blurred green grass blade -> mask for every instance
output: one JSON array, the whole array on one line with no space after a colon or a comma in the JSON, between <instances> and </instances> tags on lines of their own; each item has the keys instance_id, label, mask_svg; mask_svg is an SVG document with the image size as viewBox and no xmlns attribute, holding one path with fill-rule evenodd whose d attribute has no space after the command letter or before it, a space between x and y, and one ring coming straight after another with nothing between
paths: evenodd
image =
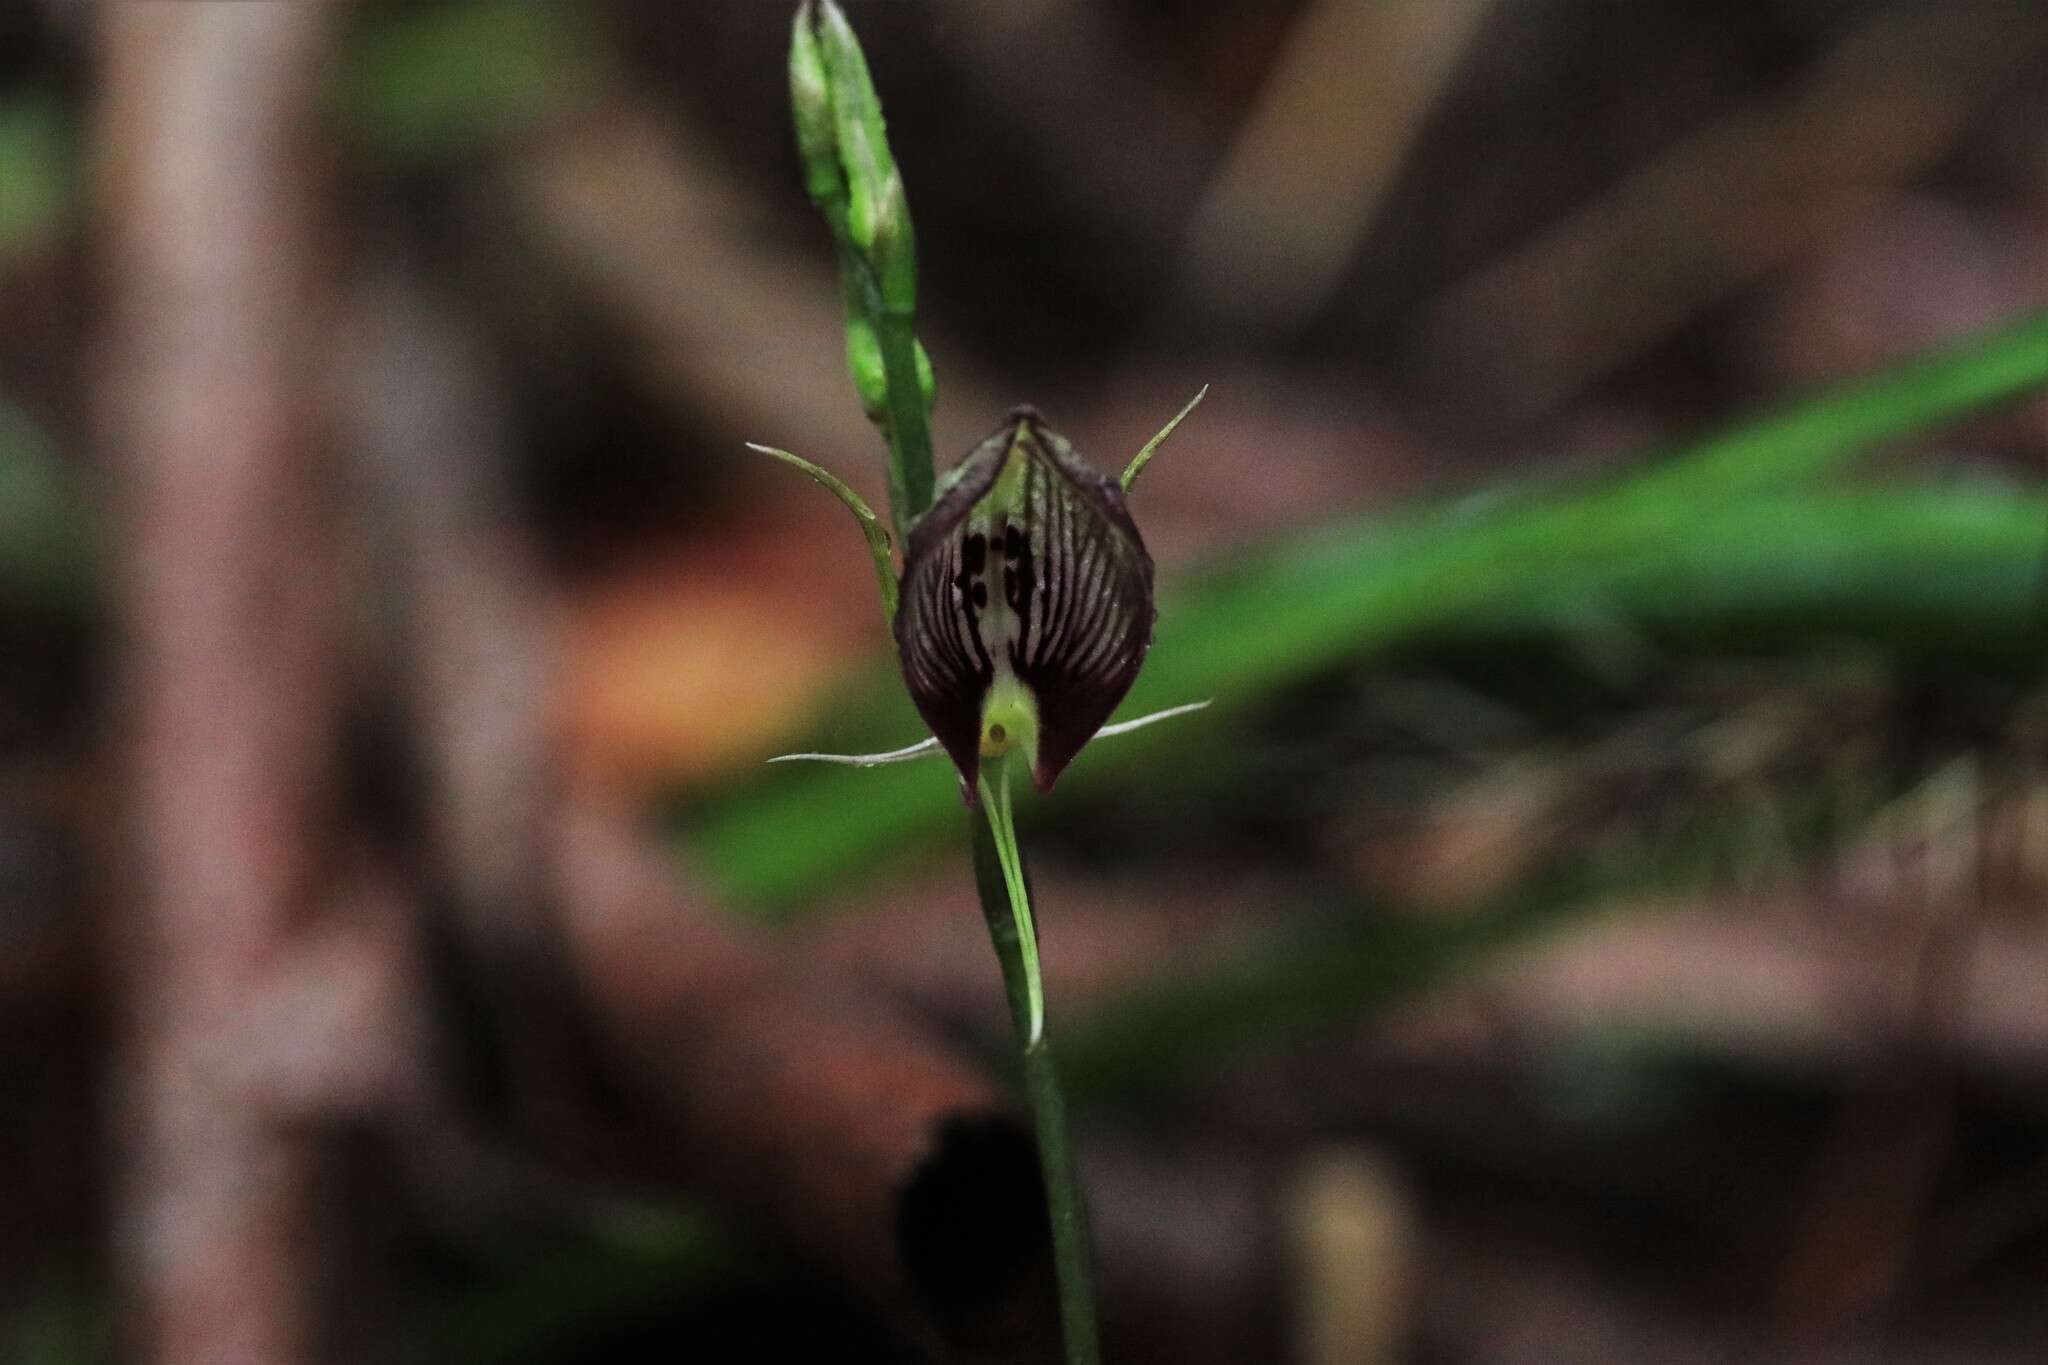
<instances>
[{"instance_id":1,"label":"blurred green grass blade","mask_svg":"<svg viewBox=\"0 0 2048 1365\"><path fill-rule=\"evenodd\" d=\"M47 248L72 228L79 200L79 164L76 123L55 94L31 88L0 101L0 266L16 257Z\"/></svg>"},{"instance_id":2,"label":"blurred green grass blade","mask_svg":"<svg viewBox=\"0 0 2048 1365\"><path fill-rule=\"evenodd\" d=\"M465 1365L497 1365L550 1358L599 1330L765 1272L762 1255L701 1209L649 1209L619 1211L583 1242L561 1248L520 1267L500 1281L470 1290L437 1308L428 1324L437 1347L434 1360Z\"/></svg>"},{"instance_id":3,"label":"blurred green grass blade","mask_svg":"<svg viewBox=\"0 0 2048 1365\"><path fill-rule=\"evenodd\" d=\"M1431 523L1353 524L1294 539L1185 589L1162 607L1160 639L1124 711L1133 715L1191 698L1217 697L1210 711L1095 746L1065 781L1081 791L1108 787L1136 768L1172 752L1185 762L1206 746L1227 743L1232 708L1345 659L1396 646L1582 630L1589 619L1701 644L1796 646L1806 640L1854 634L1909 650L1941 649L2002 662L2029 655L2040 642L2037 596L2048 542L2048 499L1971 489L1795 492L1698 508L1665 500L1590 509L1575 501L1476 524L1455 513ZM692 855L737 903L784 907L902 843L949 833L959 800L946 774L905 767L778 774L701 805L682 830Z\"/></svg>"},{"instance_id":4,"label":"blurred green grass blade","mask_svg":"<svg viewBox=\"0 0 2048 1365\"><path fill-rule=\"evenodd\" d=\"M2023 397L2048 383L2048 311L2036 311L2000 327L1933 351L1860 381L1687 446L1617 490L1634 499L1728 497L1793 483L1820 475L1882 444L1926 433L1972 413Z\"/></svg>"},{"instance_id":5,"label":"blurred green grass blade","mask_svg":"<svg viewBox=\"0 0 2048 1365\"><path fill-rule=\"evenodd\" d=\"M56 612L84 610L95 591L94 536L90 510L73 472L60 458L50 437L26 412L0 396L0 600Z\"/></svg>"},{"instance_id":6,"label":"blurred green grass blade","mask_svg":"<svg viewBox=\"0 0 2048 1365\"><path fill-rule=\"evenodd\" d=\"M1334 538L1252 566L1191 592L1162 615L1161 643L1133 695L1133 708L1185 693L1241 699L1359 652L1409 642L1557 629L1597 617L1677 631L1734 619L1822 628L1835 619L1860 622L1883 637L1895 620L1938 630L1949 615L1963 640L1985 634L2002 643L2024 628L2048 530L2048 504L2032 496L1966 490L1796 492L1697 508L1671 501L1555 506L1464 532L1397 538L1401 548L1390 556L1365 527L1352 532L1352 555Z\"/></svg>"},{"instance_id":7,"label":"blurred green grass blade","mask_svg":"<svg viewBox=\"0 0 2048 1365\"><path fill-rule=\"evenodd\" d=\"M1587 566L1581 583L1553 596L1549 605L1561 626L1600 610L1604 597L1631 626L1696 647L1788 648L1831 636L1863 637L1917 657L1934 656L1986 666L2035 665L2043 645L2044 571L2048 571L2048 497L1983 488L1869 489L1776 495L1729 507L1705 519L1695 533L1668 537L1651 553L1619 554L1611 564ZM1542 617L1541 594L1532 592L1528 611L1513 611L1502 627L1523 628Z\"/></svg>"},{"instance_id":8,"label":"blurred green grass blade","mask_svg":"<svg viewBox=\"0 0 2048 1365\"><path fill-rule=\"evenodd\" d=\"M341 123L378 155L400 165L429 165L488 150L494 143L527 130L589 95L599 84L605 54L588 9L564 4L509 4L486 2L399 7L364 23L344 47L334 78L333 96Z\"/></svg>"}]
</instances>

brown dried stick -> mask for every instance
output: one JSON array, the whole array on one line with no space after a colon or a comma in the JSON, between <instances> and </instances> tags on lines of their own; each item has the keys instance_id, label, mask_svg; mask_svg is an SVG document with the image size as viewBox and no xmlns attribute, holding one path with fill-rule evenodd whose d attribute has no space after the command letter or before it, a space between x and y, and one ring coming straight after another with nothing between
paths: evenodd
<instances>
[{"instance_id":1,"label":"brown dried stick","mask_svg":"<svg viewBox=\"0 0 2048 1365\"><path fill-rule=\"evenodd\" d=\"M723 171L715 159L645 103L621 99L552 131L506 166L504 184L514 217L632 340L632 357L653 390L694 421L714 412L746 434L815 457L880 504L880 466L864 457L876 449L874 432L845 393L838 284L829 261L777 250L764 239L754 188ZM949 345L926 326L926 343L941 357L939 446L944 460L965 447L1014 399L973 369L967 348Z\"/></svg>"},{"instance_id":2,"label":"brown dried stick","mask_svg":"<svg viewBox=\"0 0 2048 1365\"><path fill-rule=\"evenodd\" d=\"M461 963L487 1012L492 1055L514 1117L530 1125L579 1127L572 1096L585 1079L560 939L547 897L547 821L560 792L550 714L552 619L543 608L538 568L516 525L510 401L480 342L401 267L391 265L348 291L340 353L347 441L378 552L372 578L380 590L382 651L409 744L419 753L422 866L456 916Z\"/></svg>"},{"instance_id":3,"label":"brown dried stick","mask_svg":"<svg viewBox=\"0 0 2048 1365\"><path fill-rule=\"evenodd\" d=\"M1984 95L2034 61L2048 39L2048 22L2037 9L2003 0L1974 0L1944 6L1884 6L1862 19L1793 91L1768 105L1745 107L1681 143L1544 234L1448 290L1429 311L1423 341L1429 359L1463 386L1468 378L1503 406L1503 421L1528 421L1550 410L1742 286L1836 232L1941 155Z\"/></svg>"},{"instance_id":4,"label":"brown dried stick","mask_svg":"<svg viewBox=\"0 0 2048 1365\"><path fill-rule=\"evenodd\" d=\"M124 551L116 587L133 899L114 927L127 1008L121 1127L126 1158L116 1220L141 1360L284 1365L314 1359L321 1316L313 1300L326 1228L316 1201L321 1152L277 1091L289 1071L321 1061L279 1051L297 1032L281 970L326 895L338 604L317 395L320 290L308 129L331 13L319 5L110 6L100 30L107 93L99 125L112 314L106 420Z\"/></svg>"},{"instance_id":5,"label":"brown dried stick","mask_svg":"<svg viewBox=\"0 0 2048 1365\"><path fill-rule=\"evenodd\" d=\"M1180 301L1221 320L1268 335L1285 334L1307 321L1326 304L1370 227L1428 114L1434 106L1494 0L1438 0L1429 4L1360 5L1351 0L1314 0L1296 18L1264 87L1198 202L1180 249L1175 285Z\"/></svg>"}]
</instances>

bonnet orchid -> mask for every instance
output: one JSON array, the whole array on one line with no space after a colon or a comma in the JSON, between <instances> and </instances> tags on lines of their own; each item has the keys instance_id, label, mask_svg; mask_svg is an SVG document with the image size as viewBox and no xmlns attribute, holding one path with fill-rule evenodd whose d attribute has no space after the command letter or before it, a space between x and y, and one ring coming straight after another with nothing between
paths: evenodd
<instances>
[{"instance_id":1,"label":"bonnet orchid","mask_svg":"<svg viewBox=\"0 0 2048 1365\"><path fill-rule=\"evenodd\" d=\"M1202 700L1110 726L1103 724L1133 684L1150 646L1154 621L1153 566L1127 505L1126 493L1155 451L1202 398L1205 388L1137 454L1119 481L1100 475L1031 408L1018 408L937 485L933 504L909 525L900 580L886 528L853 488L823 468L778 447L749 446L801 469L852 511L866 539L908 692L933 736L899 750L859 755L804 753L777 758L872 766L944 754L954 763L964 797L986 820L977 831L977 884L1009 993L1030 1096L1051 1223L1069 1365L1093 1365L1098 1360L1085 1219L1068 1149L1063 1103L1047 1040L1036 922L1011 807L1009 768L1018 760L1046 793L1089 739L1116 735L1206 707Z\"/></svg>"},{"instance_id":2,"label":"bonnet orchid","mask_svg":"<svg viewBox=\"0 0 2048 1365\"><path fill-rule=\"evenodd\" d=\"M1037 790L1046 793L1090 738L1120 734L1203 708L1208 702L1194 702L1114 725L1104 724L1134 682L1150 645L1154 618L1152 562L1129 511L1125 493L1154 452L1201 400L1206 388L1139 452L1120 481L1100 475L1033 408L1019 407L940 482L933 505L910 526L900 584L879 518L843 480L787 451L759 445L750 447L796 465L837 496L854 514L867 538L908 692L933 737L901 749L865 755L794 753L771 761L817 761L869 767L945 753L953 761L970 805L981 786L983 760L1019 755Z\"/></svg>"},{"instance_id":3,"label":"bonnet orchid","mask_svg":"<svg viewBox=\"0 0 2048 1365\"><path fill-rule=\"evenodd\" d=\"M1097 472L1032 408L1018 408L934 487L929 421L934 389L931 363L914 335L915 245L908 204L865 58L844 15L831 0L804 0L797 12L788 63L792 109L806 190L831 229L838 256L848 369L863 407L889 447L889 506L904 549L900 578L888 529L852 488L825 469L783 449L752 447L801 469L851 510L865 537L908 693L932 737L883 754L789 754L782 758L871 766L945 754L973 811L976 884L1009 999L1044 1184L1066 1365L1098 1365L1099 1352L1086 1224L1049 1040L1033 907L1010 802L1010 769L1020 764L1046 793L1091 738L1118 734L1208 705L1201 701L1112 726L1104 724L1135 681L1153 637L1153 566L1125 498L1147 461L1203 396L1199 393L1113 480Z\"/></svg>"}]
</instances>

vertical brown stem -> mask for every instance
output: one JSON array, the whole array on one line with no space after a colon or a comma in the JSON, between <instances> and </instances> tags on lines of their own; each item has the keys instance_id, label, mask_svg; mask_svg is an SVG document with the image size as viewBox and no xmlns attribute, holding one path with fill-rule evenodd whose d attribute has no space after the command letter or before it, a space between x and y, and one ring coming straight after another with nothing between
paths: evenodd
<instances>
[{"instance_id":1,"label":"vertical brown stem","mask_svg":"<svg viewBox=\"0 0 2048 1365\"><path fill-rule=\"evenodd\" d=\"M308 125L330 14L322 5L224 3L109 6L100 29L105 95L98 125L111 327L105 432L124 556L116 589L123 652L118 662L126 793L127 907L113 930L126 1011L119 1133L123 1166L116 1227L138 1359L288 1365L315 1357L318 1148L281 1098L297 1084L285 962L325 892L336 682L337 566L318 409L320 295L309 170L319 164Z\"/></svg>"}]
</instances>

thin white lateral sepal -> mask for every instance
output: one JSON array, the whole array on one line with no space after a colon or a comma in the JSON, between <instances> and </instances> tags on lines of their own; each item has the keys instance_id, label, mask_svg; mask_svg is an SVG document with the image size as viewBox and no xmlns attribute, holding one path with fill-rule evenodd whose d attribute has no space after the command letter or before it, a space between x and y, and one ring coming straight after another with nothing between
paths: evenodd
<instances>
[{"instance_id":1,"label":"thin white lateral sepal","mask_svg":"<svg viewBox=\"0 0 2048 1365\"><path fill-rule=\"evenodd\" d=\"M1201 711L1212 704L1213 698L1180 705L1133 719L1105 726L1096 732L1095 738L1111 737L1132 732L1158 722Z\"/></svg>"},{"instance_id":2,"label":"thin white lateral sepal","mask_svg":"<svg viewBox=\"0 0 2048 1365\"><path fill-rule=\"evenodd\" d=\"M912 761L941 753L936 736L900 749L879 753L855 755L820 753L796 753L776 756L766 760L771 763L810 761L865 768ZM1095 738L1112 737L1128 733L1155 723L1200 711L1213 704L1211 699L1176 706L1129 720L1105 726L1096 732Z\"/></svg>"},{"instance_id":3,"label":"thin white lateral sepal","mask_svg":"<svg viewBox=\"0 0 2048 1365\"><path fill-rule=\"evenodd\" d=\"M941 753L936 736L901 749L873 754L849 755L822 753L796 753L772 757L767 761L772 763L807 761L830 763L864 768L911 761Z\"/></svg>"}]
</instances>

